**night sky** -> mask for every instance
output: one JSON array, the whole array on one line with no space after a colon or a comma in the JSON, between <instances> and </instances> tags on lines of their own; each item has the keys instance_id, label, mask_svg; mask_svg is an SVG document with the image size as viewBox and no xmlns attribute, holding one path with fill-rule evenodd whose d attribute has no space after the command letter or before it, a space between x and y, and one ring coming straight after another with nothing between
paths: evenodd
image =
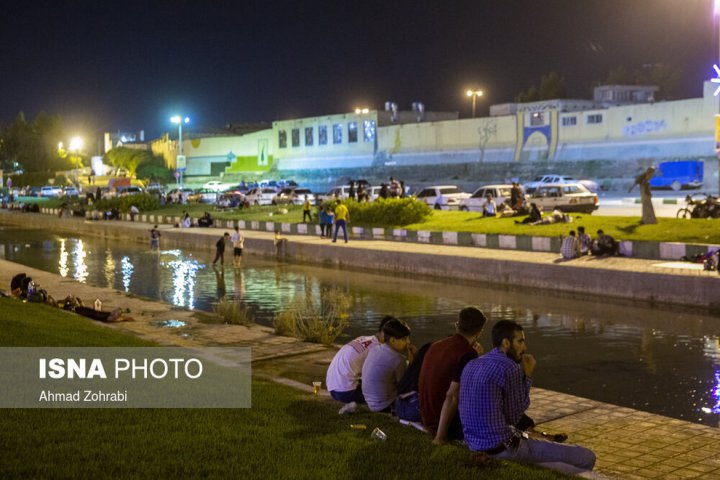
<instances>
[{"instance_id":1,"label":"night sky","mask_svg":"<svg viewBox=\"0 0 720 480\"><path fill-rule=\"evenodd\" d=\"M712 64L719 53L710 0L476 0L256 1L52 1L4 1L0 23L0 123L11 122L21 109L30 120L40 111L61 115L68 129L89 137L104 131L144 129L150 138L172 128L167 118L177 111L190 116L194 126L222 128L227 122L257 122L351 111L356 105L382 109L385 101L393 100L404 110L414 101L424 101L427 110L459 111L462 118L470 116L470 102L463 92L474 85L487 93L478 106L478 115L485 115L490 104L509 102L519 92L538 82L541 75L555 70L566 78L570 97L591 98L591 82L604 78L610 69L622 64L631 69L654 63L670 64L682 74L681 97L700 97L702 80L712 77Z\"/></svg>"}]
</instances>

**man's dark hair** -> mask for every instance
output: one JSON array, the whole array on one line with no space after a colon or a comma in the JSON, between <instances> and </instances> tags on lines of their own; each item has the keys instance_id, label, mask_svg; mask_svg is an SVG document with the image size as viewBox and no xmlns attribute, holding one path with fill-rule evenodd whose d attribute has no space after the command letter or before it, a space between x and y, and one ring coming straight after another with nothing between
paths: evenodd
<instances>
[{"instance_id":1,"label":"man's dark hair","mask_svg":"<svg viewBox=\"0 0 720 480\"><path fill-rule=\"evenodd\" d=\"M585 228L584 226L580 226L579 228L578 226L578 232L583 233L585 232Z\"/></svg>"},{"instance_id":2,"label":"man's dark hair","mask_svg":"<svg viewBox=\"0 0 720 480\"><path fill-rule=\"evenodd\" d=\"M386 323L383 328L383 332L386 340L390 337L397 339L401 339L406 337L410 335L410 329L405 322L401 322L403 321L393 318Z\"/></svg>"},{"instance_id":3,"label":"man's dark hair","mask_svg":"<svg viewBox=\"0 0 720 480\"><path fill-rule=\"evenodd\" d=\"M604 231L602 229L598 229L600 230L597 230L597 234L604 234Z\"/></svg>"},{"instance_id":4,"label":"man's dark hair","mask_svg":"<svg viewBox=\"0 0 720 480\"><path fill-rule=\"evenodd\" d=\"M493 326L492 333L492 339L493 347L499 347L501 344L503 339L508 339L512 344L515 332L522 331L524 330L520 325L513 321L507 320L500 320Z\"/></svg>"},{"instance_id":5,"label":"man's dark hair","mask_svg":"<svg viewBox=\"0 0 720 480\"><path fill-rule=\"evenodd\" d=\"M466 307L459 312L458 329L459 333L465 335L473 335L479 333L483 328L487 320L484 314L477 307Z\"/></svg>"},{"instance_id":6,"label":"man's dark hair","mask_svg":"<svg viewBox=\"0 0 720 480\"><path fill-rule=\"evenodd\" d=\"M378 328L378 333L383 331L384 329L385 324L389 322L391 320L397 320L394 316L390 315L387 315L382 318Z\"/></svg>"}]
</instances>

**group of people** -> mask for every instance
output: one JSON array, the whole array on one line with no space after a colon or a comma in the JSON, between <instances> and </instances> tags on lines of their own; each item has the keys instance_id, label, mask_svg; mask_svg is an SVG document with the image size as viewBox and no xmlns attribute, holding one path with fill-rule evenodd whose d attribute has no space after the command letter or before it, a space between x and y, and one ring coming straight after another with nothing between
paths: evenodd
<instances>
[{"instance_id":1,"label":"group of people","mask_svg":"<svg viewBox=\"0 0 720 480\"><path fill-rule=\"evenodd\" d=\"M350 214L348 209L341 199L337 199L334 210L327 206L320 205L318 208L318 222L321 231L320 238L332 238L332 242L336 244L339 230L342 229L345 243L348 243L347 225L350 220ZM333 224L335 228L333 233Z\"/></svg>"},{"instance_id":2,"label":"group of people","mask_svg":"<svg viewBox=\"0 0 720 480\"><path fill-rule=\"evenodd\" d=\"M327 371L326 384L332 398L342 403L339 414L354 413L360 404L366 404L370 411L394 414L402 420L421 423L433 437L433 443L440 445L456 440L463 440L471 450L498 458L531 462L572 474L592 470L596 461L593 452L581 446L562 444L568 437L562 434L552 436L534 431L534 421L525 413L530 404L530 391L536 360L527 350L523 328L515 322L507 320L498 321L491 330L493 350L483 355L479 341L487 320L484 314L474 306L461 309L453 336L424 345L418 351L411 343L409 325L393 316L383 317L376 335L358 337L341 348L336 354Z\"/></svg>"},{"instance_id":3,"label":"group of people","mask_svg":"<svg viewBox=\"0 0 720 480\"><path fill-rule=\"evenodd\" d=\"M226 245L230 243L233 249L233 267L240 267L241 265L243 251L245 238L238 226L235 226L232 236L229 232L225 232L222 237L219 238L216 243L216 253L212 265L215 266L219 260L221 266L224 266L224 256Z\"/></svg>"},{"instance_id":4,"label":"group of people","mask_svg":"<svg viewBox=\"0 0 720 480\"><path fill-rule=\"evenodd\" d=\"M612 256L619 255L619 243L611 236L607 234L601 229L597 230L597 236L594 240L585 231L585 227L581 226L577 228L577 234L573 229L569 232L568 236L563 239L560 252L563 259L574 259L585 255L604 256Z\"/></svg>"}]
</instances>

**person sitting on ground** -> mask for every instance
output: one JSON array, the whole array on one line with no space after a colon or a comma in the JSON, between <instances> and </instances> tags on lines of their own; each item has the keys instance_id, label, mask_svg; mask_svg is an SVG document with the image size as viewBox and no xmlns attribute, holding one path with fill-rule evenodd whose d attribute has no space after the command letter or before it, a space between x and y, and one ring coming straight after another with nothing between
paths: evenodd
<instances>
[{"instance_id":1,"label":"person sitting on ground","mask_svg":"<svg viewBox=\"0 0 720 480\"><path fill-rule=\"evenodd\" d=\"M601 228L597 232L598 237L593 243L591 249L592 255L599 256L605 255L612 256L617 255L619 250L619 245L610 235L606 235Z\"/></svg>"},{"instance_id":2,"label":"person sitting on ground","mask_svg":"<svg viewBox=\"0 0 720 480\"><path fill-rule=\"evenodd\" d=\"M483 213L482 211L484 217L495 217L497 212L497 206L491 194L487 194L485 198L485 202L483 206Z\"/></svg>"},{"instance_id":3,"label":"person sitting on ground","mask_svg":"<svg viewBox=\"0 0 720 480\"><path fill-rule=\"evenodd\" d=\"M419 396L419 379L425 355L431 346L433 342L428 342L418 349L399 382L397 386L398 396L395 403L395 414L400 419L421 424L422 420L421 418Z\"/></svg>"},{"instance_id":4,"label":"person sitting on ground","mask_svg":"<svg viewBox=\"0 0 720 480\"><path fill-rule=\"evenodd\" d=\"M189 213L185 212L183 212L183 218L182 216L181 226L184 228L190 228L192 225L192 221L189 215Z\"/></svg>"},{"instance_id":5,"label":"person sitting on ground","mask_svg":"<svg viewBox=\"0 0 720 480\"><path fill-rule=\"evenodd\" d=\"M560 252L563 259L572 259L576 258L580 256L580 243L575 234L575 230L570 230L568 236L564 239L562 243Z\"/></svg>"},{"instance_id":6,"label":"person sitting on ground","mask_svg":"<svg viewBox=\"0 0 720 480\"><path fill-rule=\"evenodd\" d=\"M585 227L581 225L578 229L578 240L580 244L580 255L582 256L590 254L590 250L592 245L592 240L590 236L585 232Z\"/></svg>"},{"instance_id":7,"label":"person sitting on ground","mask_svg":"<svg viewBox=\"0 0 720 480\"><path fill-rule=\"evenodd\" d=\"M515 221L516 224L536 224L536 222L542 221L542 214L536 203L530 203L530 211L529 216L521 221Z\"/></svg>"},{"instance_id":8,"label":"person sitting on ground","mask_svg":"<svg viewBox=\"0 0 720 480\"><path fill-rule=\"evenodd\" d=\"M534 357L526 352L525 334L522 327L513 321L499 320L492 329L493 350L467 364L461 375L459 411L466 443L472 451L482 452L502 460L514 460L534 463L570 474L576 474L593 469L596 459L594 453L588 449L577 445L566 445L530 437L520 431L517 426L523 419L530 404L530 390L536 363Z\"/></svg>"},{"instance_id":9,"label":"person sitting on ground","mask_svg":"<svg viewBox=\"0 0 720 480\"><path fill-rule=\"evenodd\" d=\"M510 207L508 200L504 202L500 203L497 208L497 216L502 217L510 217L516 215L516 211L512 209L511 205Z\"/></svg>"},{"instance_id":10,"label":"person sitting on ground","mask_svg":"<svg viewBox=\"0 0 720 480\"><path fill-rule=\"evenodd\" d=\"M511 194L510 201L510 207L515 210L519 210L522 208L525 198L524 194L521 188L517 182L512 182Z\"/></svg>"},{"instance_id":11,"label":"person sitting on ground","mask_svg":"<svg viewBox=\"0 0 720 480\"><path fill-rule=\"evenodd\" d=\"M390 413L397 397L397 384L402 377L407 367L408 360L412 360L415 350L410 341L410 330L406 323L394 318L384 324L383 331L385 343L369 351L362 369L362 381L361 386L363 395L370 410L374 412L381 412Z\"/></svg>"},{"instance_id":12,"label":"person sitting on ground","mask_svg":"<svg viewBox=\"0 0 720 480\"><path fill-rule=\"evenodd\" d=\"M458 320L455 324L455 335L434 343L426 354L420 374L420 407L423 426L434 435L433 443L439 445L445 444L450 440L463 440L463 435L458 410L461 375L466 364L477 357L483 351L478 342L487 319L481 311L474 307L466 307L460 311Z\"/></svg>"},{"instance_id":13,"label":"person sitting on ground","mask_svg":"<svg viewBox=\"0 0 720 480\"><path fill-rule=\"evenodd\" d=\"M212 227L213 223L213 219L210 213L206 211L203 215L198 221L198 226L201 227L206 227L204 228Z\"/></svg>"},{"instance_id":14,"label":"person sitting on ground","mask_svg":"<svg viewBox=\"0 0 720 480\"><path fill-rule=\"evenodd\" d=\"M386 323L395 318L389 315L382 318L378 330L375 335L358 337L341 347L335 355L328 368L326 376L326 386L332 398L345 404L337 413L342 414L354 413L358 404L364 404L365 400L362 393L361 382L362 369L370 349L378 347L384 342L383 328Z\"/></svg>"}]
</instances>

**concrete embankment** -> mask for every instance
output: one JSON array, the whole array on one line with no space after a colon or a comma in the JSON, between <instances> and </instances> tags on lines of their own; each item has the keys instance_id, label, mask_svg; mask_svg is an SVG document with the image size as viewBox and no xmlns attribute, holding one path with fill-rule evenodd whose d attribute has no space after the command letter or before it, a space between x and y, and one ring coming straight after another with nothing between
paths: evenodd
<instances>
[{"instance_id":1,"label":"concrete embankment","mask_svg":"<svg viewBox=\"0 0 720 480\"><path fill-rule=\"evenodd\" d=\"M501 288L516 289L528 288L581 296L613 297L656 304L671 304L720 310L720 277L717 273L698 270L694 264L668 264L660 261L618 257L604 258L587 257L570 261L561 261L556 253L507 250L401 242L364 240L333 244L326 239L305 235L287 235L287 240L277 249L271 232L245 231L247 253L270 256L279 255L294 262L376 270L415 276L419 275L487 283ZM73 218L59 218L47 215L12 212L1 212L0 222L61 232L126 239L132 241L149 242L149 223L117 221L92 222ZM161 225L163 246L211 249L216 239L226 228L182 229Z\"/></svg>"}]
</instances>

